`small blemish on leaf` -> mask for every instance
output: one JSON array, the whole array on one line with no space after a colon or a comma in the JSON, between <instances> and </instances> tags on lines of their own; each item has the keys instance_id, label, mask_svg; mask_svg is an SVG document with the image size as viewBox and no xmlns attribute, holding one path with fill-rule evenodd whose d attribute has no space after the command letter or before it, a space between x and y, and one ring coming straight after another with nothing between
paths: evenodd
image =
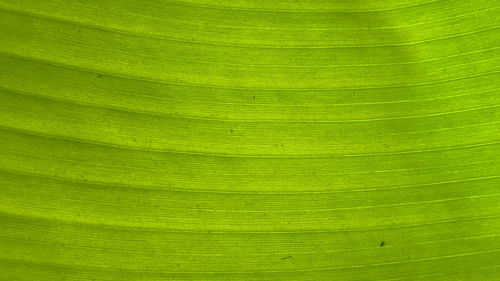
<instances>
[{"instance_id":1,"label":"small blemish on leaf","mask_svg":"<svg viewBox=\"0 0 500 281\"><path fill-rule=\"evenodd\" d=\"M256 97L254 96L252 96L252 99L256 99Z\"/></svg>"},{"instance_id":2,"label":"small blemish on leaf","mask_svg":"<svg viewBox=\"0 0 500 281\"><path fill-rule=\"evenodd\" d=\"M102 78L102 75L100 74L96 75L99 77L97 78Z\"/></svg>"},{"instance_id":3,"label":"small blemish on leaf","mask_svg":"<svg viewBox=\"0 0 500 281\"><path fill-rule=\"evenodd\" d=\"M294 258L291 256L285 256L287 257L282 257L281 260L284 260Z\"/></svg>"},{"instance_id":4,"label":"small blemish on leaf","mask_svg":"<svg viewBox=\"0 0 500 281\"><path fill-rule=\"evenodd\" d=\"M385 243L385 241L382 241L380 244L381 247L383 247Z\"/></svg>"},{"instance_id":5,"label":"small blemish on leaf","mask_svg":"<svg viewBox=\"0 0 500 281\"><path fill-rule=\"evenodd\" d=\"M231 128L230 133L233 133L233 130Z\"/></svg>"}]
</instances>

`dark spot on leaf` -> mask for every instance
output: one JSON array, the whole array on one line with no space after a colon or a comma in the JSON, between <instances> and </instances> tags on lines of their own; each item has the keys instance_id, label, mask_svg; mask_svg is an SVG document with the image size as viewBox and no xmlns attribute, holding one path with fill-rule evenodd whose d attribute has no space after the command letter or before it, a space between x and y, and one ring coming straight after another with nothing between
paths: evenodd
<instances>
[{"instance_id":1,"label":"dark spot on leaf","mask_svg":"<svg viewBox=\"0 0 500 281\"><path fill-rule=\"evenodd\" d=\"M257 97L253 96L252 95L252 99L255 99Z\"/></svg>"},{"instance_id":2,"label":"dark spot on leaf","mask_svg":"<svg viewBox=\"0 0 500 281\"><path fill-rule=\"evenodd\" d=\"M233 133L233 130L231 128L230 133Z\"/></svg>"},{"instance_id":3,"label":"dark spot on leaf","mask_svg":"<svg viewBox=\"0 0 500 281\"><path fill-rule=\"evenodd\" d=\"M102 75L100 74L96 75L100 78L102 78Z\"/></svg>"},{"instance_id":4,"label":"dark spot on leaf","mask_svg":"<svg viewBox=\"0 0 500 281\"><path fill-rule=\"evenodd\" d=\"M181 265L178 263L175 265L178 267Z\"/></svg>"},{"instance_id":5,"label":"dark spot on leaf","mask_svg":"<svg viewBox=\"0 0 500 281\"><path fill-rule=\"evenodd\" d=\"M381 247L383 247L385 243L383 240L380 244Z\"/></svg>"},{"instance_id":6,"label":"dark spot on leaf","mask_svg":"<svg viewBox=\"0 0 500 281\"><path fill-rule=\"evenodd\" d=\"M282 257L281 260L284 260L294 258L291 256L285 256L287 257Z\"/></svg>"}]
</instances>

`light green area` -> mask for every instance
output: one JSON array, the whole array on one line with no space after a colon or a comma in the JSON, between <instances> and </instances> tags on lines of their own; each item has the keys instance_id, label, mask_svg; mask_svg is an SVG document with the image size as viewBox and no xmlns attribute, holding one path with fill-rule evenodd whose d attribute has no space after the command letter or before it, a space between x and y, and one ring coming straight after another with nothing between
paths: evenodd
<instances>
[{"instance_id":1,"label":"light green area","mask_svg":"<svg viewBox=\"0 0 500 281\"><path fill-rule=\"evenodd\" d=\"M222 281L226 280L295 281L492 281L500 279L500 9L498 1L484 0L173 0L0 0L0 281L114 280L125 281Z\"/></svg>"}]
</instances>

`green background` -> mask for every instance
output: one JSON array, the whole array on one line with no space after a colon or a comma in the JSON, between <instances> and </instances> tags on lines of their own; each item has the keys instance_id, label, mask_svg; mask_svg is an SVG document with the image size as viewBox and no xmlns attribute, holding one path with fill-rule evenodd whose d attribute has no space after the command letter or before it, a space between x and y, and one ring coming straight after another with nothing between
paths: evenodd
<instances>
[{"instance_id":1,"label":"green background","mask_svg":"<svg viewBox=\"0 0 500 281\"><path fill-rule=\"evenodd\" d=\"M175 0L0 0L0 281L115 280L158 280L373 281L377 280L482 281L500 280L500 85L499 72L500 14L498 1L416 0Z\"/></svg>"}]
</instances>

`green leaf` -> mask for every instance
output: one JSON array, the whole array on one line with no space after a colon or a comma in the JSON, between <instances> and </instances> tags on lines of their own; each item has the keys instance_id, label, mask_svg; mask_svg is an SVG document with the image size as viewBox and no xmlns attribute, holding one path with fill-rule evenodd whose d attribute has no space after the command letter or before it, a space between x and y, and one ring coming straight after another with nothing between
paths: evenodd
<instances>
[{"instance_id":1,"label":"green leaf","mask_svg":"<svg viewBox=\"0 0 500 281\"><path fill-rule=\"evenodd\" d=\"M337 0L148 0L0 0L0 280L19 281L89 280L150 280L373 281L377 280L494 281L500 276L500 149L499 2L486 0Z\"/></svg>"}]
</instances>

